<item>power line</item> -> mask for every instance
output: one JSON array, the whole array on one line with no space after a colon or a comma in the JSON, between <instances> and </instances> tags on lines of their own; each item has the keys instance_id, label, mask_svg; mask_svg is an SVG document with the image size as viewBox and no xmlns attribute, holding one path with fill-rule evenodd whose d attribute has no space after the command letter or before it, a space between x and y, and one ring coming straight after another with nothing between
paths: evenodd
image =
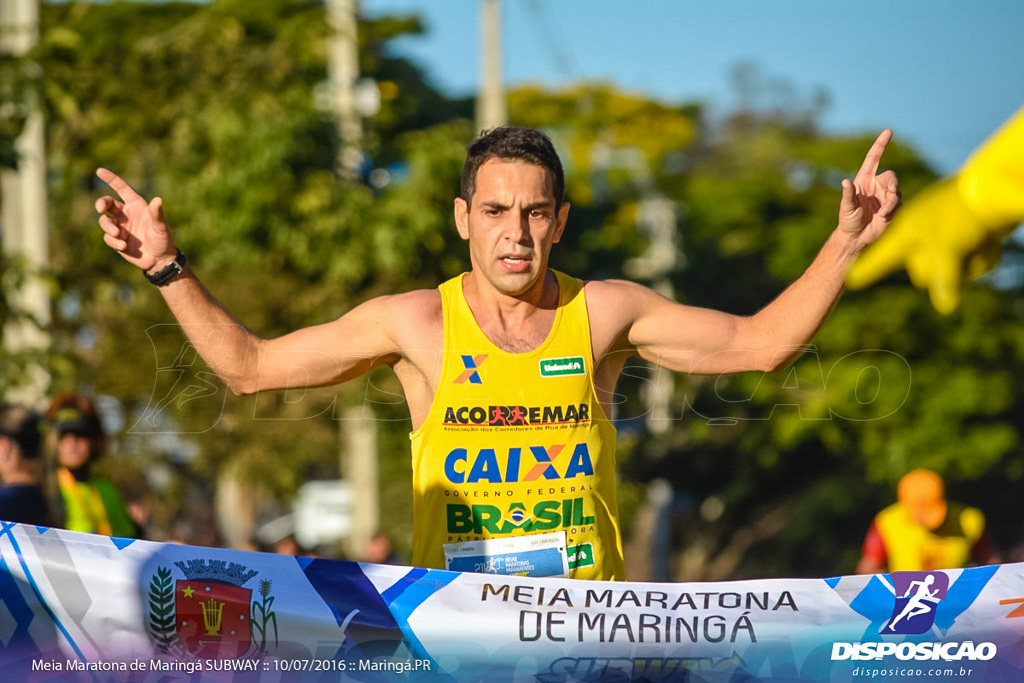
<instances>
[{"instance_id":1,"label":"power line","mask_svg":"<svg viewBox=\"0 0 1024 683\"><path fill-rule=\"evenodd\" d=\"M526 4L530 14L537 21L544 38L544 45L549 53L555 70L568 80L575 80L579 72L576 66L572 54L560 47L568 44L568 35L554 17L548 18L543 0L526 0Z\"/></svg>"}]
</instances>

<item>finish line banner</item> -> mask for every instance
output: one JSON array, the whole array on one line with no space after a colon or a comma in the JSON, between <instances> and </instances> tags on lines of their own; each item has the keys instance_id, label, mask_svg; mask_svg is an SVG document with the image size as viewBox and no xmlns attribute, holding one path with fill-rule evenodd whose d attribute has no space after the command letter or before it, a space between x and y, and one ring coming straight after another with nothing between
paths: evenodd
<instances>
[{"instance_id":1,"label":"finish line banner","mask_svg":"<svg viewBox=\"0 0 1024 683\"><path fill-rule=\"evenodd\" d=\"M588 682L889 681L1024 681L1024 563L954 570L829 578L670 584L539 579L367 564L131 540L0 522L0 681L170 682L175 681L298 681Z\"/></svg>"}]
</instances>

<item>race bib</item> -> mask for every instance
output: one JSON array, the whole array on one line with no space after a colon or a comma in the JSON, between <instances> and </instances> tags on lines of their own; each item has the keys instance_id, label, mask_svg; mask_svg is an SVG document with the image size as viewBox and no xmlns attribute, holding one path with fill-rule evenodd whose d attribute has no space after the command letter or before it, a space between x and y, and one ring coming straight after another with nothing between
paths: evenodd
<instances>
[{"instance_id":1,"label":"race bib","mask_svg":"<svg viewBox=\"0 0 1024 683\"><path fill-rule=\"evenodd\" d=\"M443 544L447 569L454 571L536 577L568 577L569 571L566 537L564 531L549 533Z\"/></svg>"}]
</instances>

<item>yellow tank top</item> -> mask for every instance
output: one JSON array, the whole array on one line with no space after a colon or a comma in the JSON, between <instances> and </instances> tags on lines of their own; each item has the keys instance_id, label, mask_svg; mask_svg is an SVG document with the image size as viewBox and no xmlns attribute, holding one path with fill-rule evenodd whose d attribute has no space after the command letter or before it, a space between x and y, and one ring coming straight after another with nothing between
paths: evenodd
<instances>
[{"instance_id":1,"label":"yellow tank top","mask_svg":"<svg viewBox=\"0 0 1024 683\"><path fill-rule=\"evenodd\" d=\"M985 525L984 517L980 510L949 502L946 518L938 529L931 531L914 521L903 506L898 503L885 508L877 515L875 521L884 542L888 559L888 571L925 571L969 566L972 560L972 549L984 533Z\"/></svg>"},{"instance_id":2,"label":"yellow tank top","mask_svg":"<svg viewBox=\"0 0 1024 683\"><path fill-rule=\"evenodd\" d=\"M427 420L411 435L414 500L413 564L417 566L526 575L557 575L532 547L544 545L546 554L562 552L571 578L622 581L624 573L615 484L615 429L604 414L594 388L589 319L582 282L555 271L559 288L559 304L548 338L535 350L520 354L505 352L492 343L479 327L463 295L461 275L441 285L444 322L444 351L440 381Z\"/></svg>"}]
</instances>

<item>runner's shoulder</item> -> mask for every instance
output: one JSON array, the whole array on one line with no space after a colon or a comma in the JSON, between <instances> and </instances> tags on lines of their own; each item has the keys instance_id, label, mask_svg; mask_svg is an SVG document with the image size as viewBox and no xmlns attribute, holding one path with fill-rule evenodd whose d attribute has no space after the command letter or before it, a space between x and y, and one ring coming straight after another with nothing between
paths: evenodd
<instances>
[{"instance_id":1,"label":"runner's shoulder","mask_svg":"<svg viewBox=\"0 0 1024 683\"><path fill-rule=\"evenodd\" d=\"M442 302L440 292L436 289L420 289L396 294L379 296L364 303L359 307L367 310L376 319L390 329L400 332L409 332L424 331L440 324L442 319Z\"/></svg>"},{"instance_id":2,"label":"runner's shoulder","mask_svg":"<svg viewBox=\"0 0 1024 683\"><path fill-rule=\"evenodd\" d=\"M600 310L603 314L626 318L633 317L637 309L651 297L659 297L657 293L645 286L631 281L618 279L585 280L584 289L589 309L594 310Z\"/></svg>"},{"instance_id":3,"label":"runner's shoulder","mask_svg":"<svg viewBox=\"0 0 1024 683\"><path fill-rule=\"evenodd\" d=\"M359 308L365 308L377 312L377 311L412 314L425 308L441 310L441 295L437 289L418 289L399 293L380 295L365 301Z\"/></svg>"}]
</instances>

